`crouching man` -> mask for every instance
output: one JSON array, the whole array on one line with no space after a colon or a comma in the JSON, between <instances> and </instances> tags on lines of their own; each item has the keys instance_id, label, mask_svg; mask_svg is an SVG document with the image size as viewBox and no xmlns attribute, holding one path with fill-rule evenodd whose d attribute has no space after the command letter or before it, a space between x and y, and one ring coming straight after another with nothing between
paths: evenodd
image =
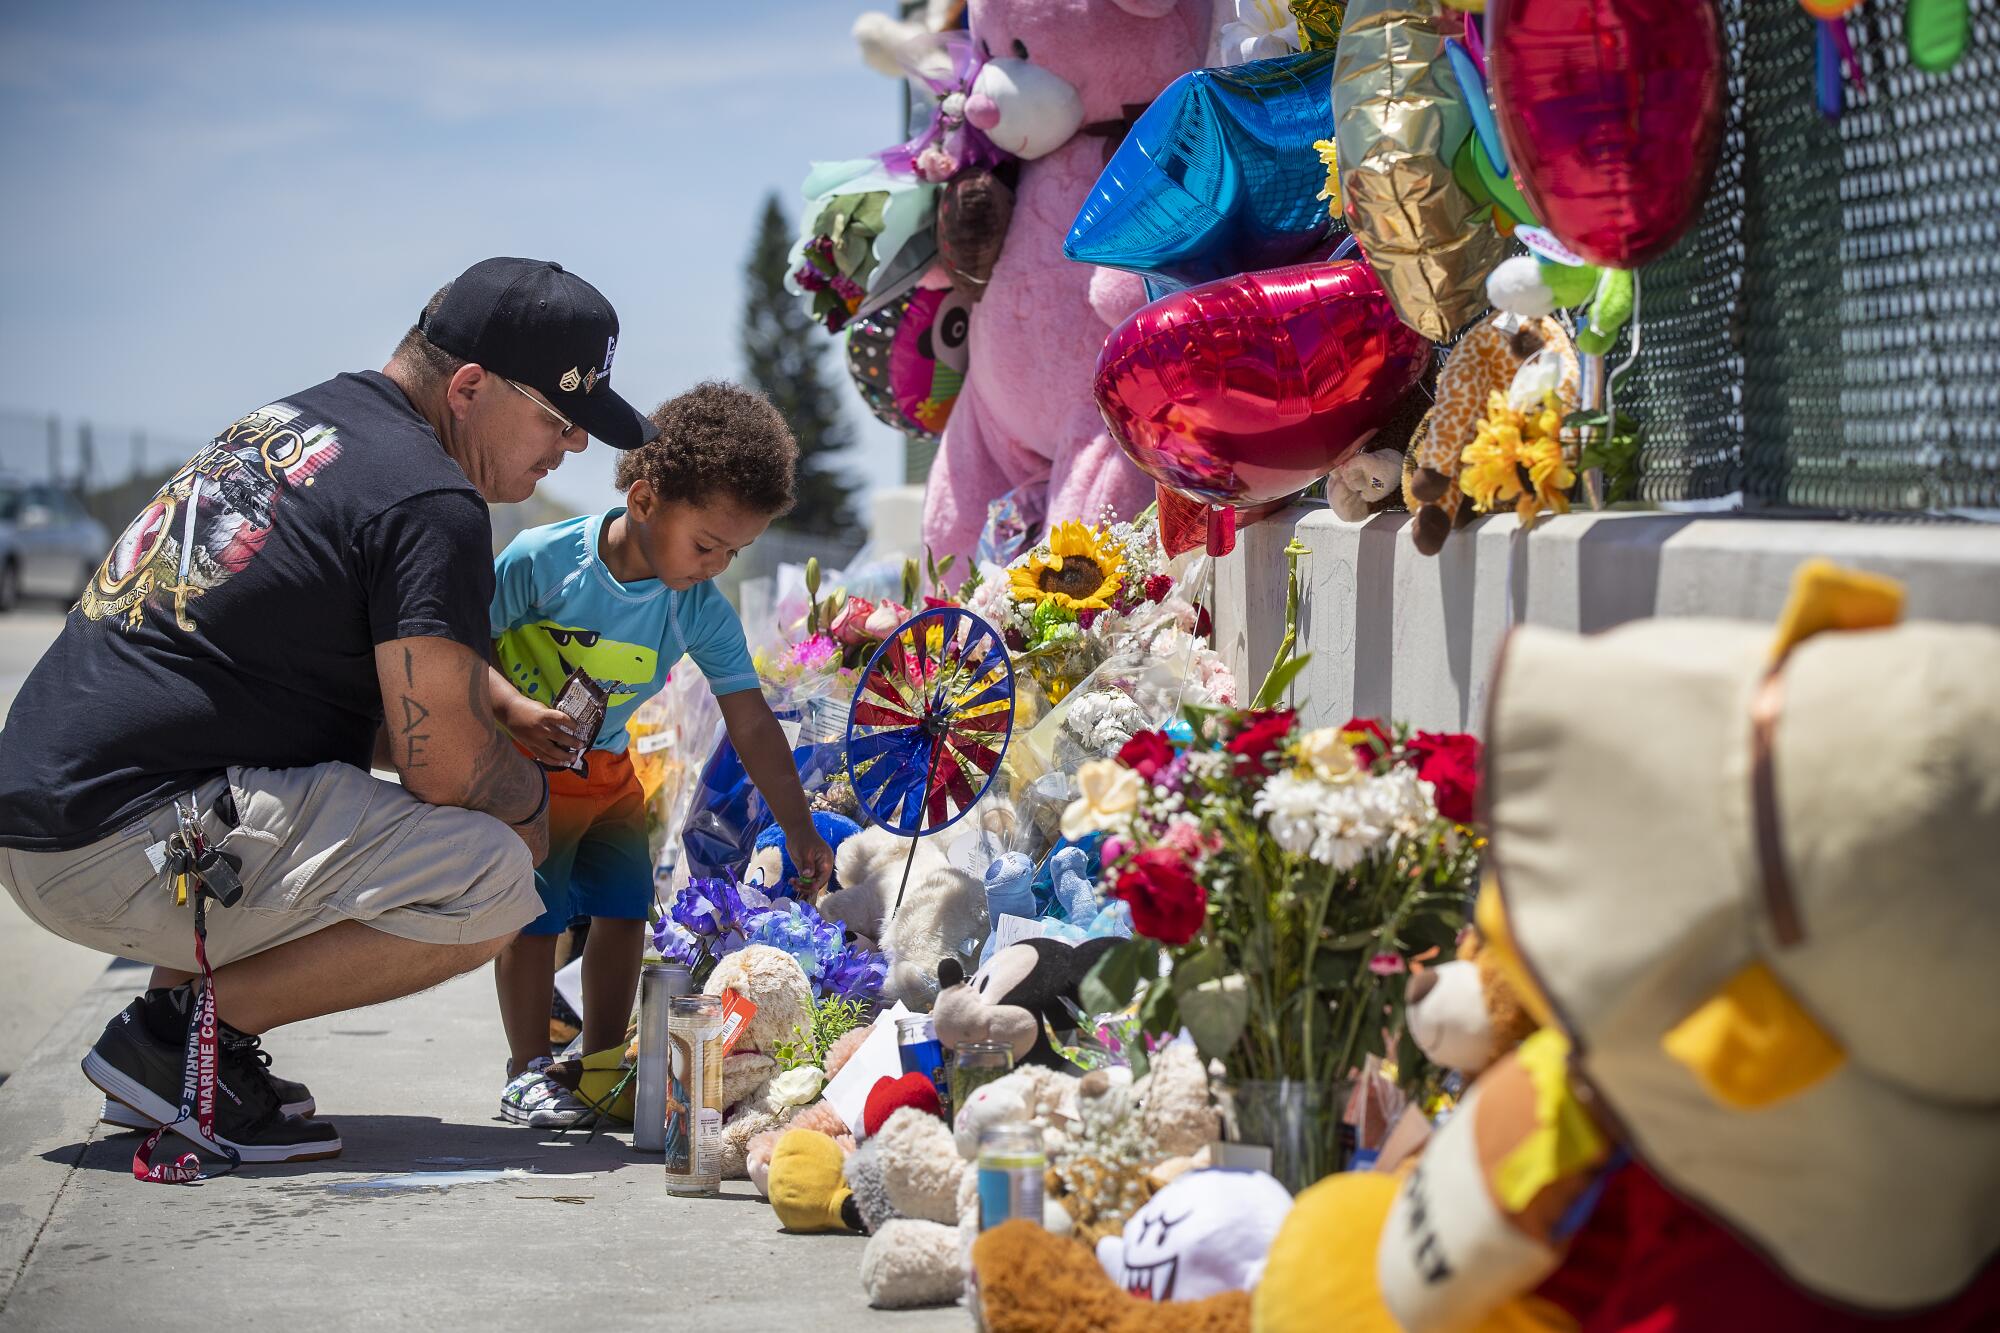
<instances>
[{"instance_id":1,"label":"crouching man","mask_svg":"<svg viewBox=\"0 0 2000 1333\"><path fill-rule=\"evenodd\" d=\"M260 1163L334 1156L342 1145L304 1087L273 1075L259 1039L274 1027L407 995L484 964L542 910L532 873L546 846L546 778L495 726L487 693L488 612L495 587L487 503L518 501L590 436L631 449L654 432L607 384L619 325L597 290L554 264L497 258L477 264L434 297L381 372L346 373L242 417L180 469L125 532L20 693L0 737L0 880L33 921L86 947L154 964L153 987L114 1019L83 1062L115 1122L144 1128L180 1119L189 1025L197 1007L195 909L207 882L206 945L217 1010L213 1132L183 1120L174 1130L209 1150ZM370 776L371 762L400 773L401 786Z\"/></svg>"}]
</instances>

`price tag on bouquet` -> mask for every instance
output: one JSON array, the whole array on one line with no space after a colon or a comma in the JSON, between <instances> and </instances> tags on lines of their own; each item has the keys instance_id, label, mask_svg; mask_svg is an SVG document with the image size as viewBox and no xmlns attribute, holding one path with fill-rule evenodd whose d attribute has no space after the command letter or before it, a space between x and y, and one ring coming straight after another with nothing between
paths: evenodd
<instances>
[{"instance_id":1,"label":"price tag on bouquet","mask_svg":"<svg viewBox=\"0 0 2000 1333\"><path fill-rule=\"evenodd\" d=\"M556 709L571 718L579 743L576 760L567 767L567 771L584 772L587 765L587 756L597 737L608 708L608 693L596 679L580 669L572 669L553 705Z\"/></svg>"}]
</instances>

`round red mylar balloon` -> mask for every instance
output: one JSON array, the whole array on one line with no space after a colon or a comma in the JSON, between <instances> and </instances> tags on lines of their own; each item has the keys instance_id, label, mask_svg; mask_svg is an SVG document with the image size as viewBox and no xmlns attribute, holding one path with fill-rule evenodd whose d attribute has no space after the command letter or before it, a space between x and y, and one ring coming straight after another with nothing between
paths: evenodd
<instances>
[{"instance_id":1,"label":"round red mylar balloon","mask_svg":"<svg viewBox=\"0 0 2000 1333\"><path fill-rule=\"evenodd\" d=\"M1489 88L1516 184L1548 230L1588 261L1608 267L1635 268L1667 251L1695 221L1714 171L1722 131L1725 69L1720 23L1712 0L1491 0L1488 11Z\"/></svg>"},{"instance_id":2,"label":"round red mylar balloon","mask_svg":"<svg viewBox=\"0 0 2000 1333\"><path fill-rule=\"evenodd\" d=\"M1431 344L1399 319L1369 264L1350 260L1240 274L1168 295L1142 308L1111 333L1100 356L1094 386L1103 417L1129 457L1151 478L1194 499L1215 505L1250 506L1296 493L1340 464L1390 418L1400 397L1420 378L1431 357Z\"/></svg>"}]
</instances>

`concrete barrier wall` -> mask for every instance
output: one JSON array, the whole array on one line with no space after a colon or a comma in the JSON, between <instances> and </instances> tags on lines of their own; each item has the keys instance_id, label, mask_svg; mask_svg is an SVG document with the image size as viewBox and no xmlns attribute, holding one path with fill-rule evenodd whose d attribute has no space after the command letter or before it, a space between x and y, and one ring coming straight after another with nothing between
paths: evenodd
<instances>
[{"instance_id":1,"label":"concrete barrier wall","mask_svg":"<svg viewBox=\"0 0 2000 1333\"><path fill-rule=\"evenodd\" d=\"M1906 581L1910 617L2000 624L2000 527L1936 523L1871 523L1639 513L1577 514L1551 519L1524 533L1511 515L1494 516L1454 534L1438 558L1419 554L1404 531L1409 516L1391 513L1349 525L1322 508L1301 506L1242 532L1238 549L1217 572L1216 621L1219 644L1251 695L1282 640L1285 601L1284 548L1295 534L1312 553L1301 560L1300 649L1314 655L1293 693L1315 722L1339 722L1351 715L1390 717L1429 729L1478 729L1495 652L1509 627L1524 622L1589 633L1645 616L1711 616L1771 622L1783 606L1794 567L1815 554Z\"/></svg>"}]
</instances>

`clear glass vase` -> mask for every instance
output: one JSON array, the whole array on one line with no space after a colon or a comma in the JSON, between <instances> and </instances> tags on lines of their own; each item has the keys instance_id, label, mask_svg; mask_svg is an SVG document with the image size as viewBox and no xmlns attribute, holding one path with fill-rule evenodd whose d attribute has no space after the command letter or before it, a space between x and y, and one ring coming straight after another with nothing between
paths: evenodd
<instances>
[{"instance_id":1,"label":"clear glass vase","mask_svg":"<svg viewBox=\"0 0 2000 1333\"><path fill-rule=\"evenodd\" d=\"M1267 1170L1294 1194L1345 1167L1353 1152L1353 1135L1341 1121L1352 1085L1344 1081L1327 1085L1291 1080L1233 1080L1217 1088L1223 1114L1225 1139L1228 1143L1268 1149L1272 1160Z\"/></svg>"}]
</instances>

